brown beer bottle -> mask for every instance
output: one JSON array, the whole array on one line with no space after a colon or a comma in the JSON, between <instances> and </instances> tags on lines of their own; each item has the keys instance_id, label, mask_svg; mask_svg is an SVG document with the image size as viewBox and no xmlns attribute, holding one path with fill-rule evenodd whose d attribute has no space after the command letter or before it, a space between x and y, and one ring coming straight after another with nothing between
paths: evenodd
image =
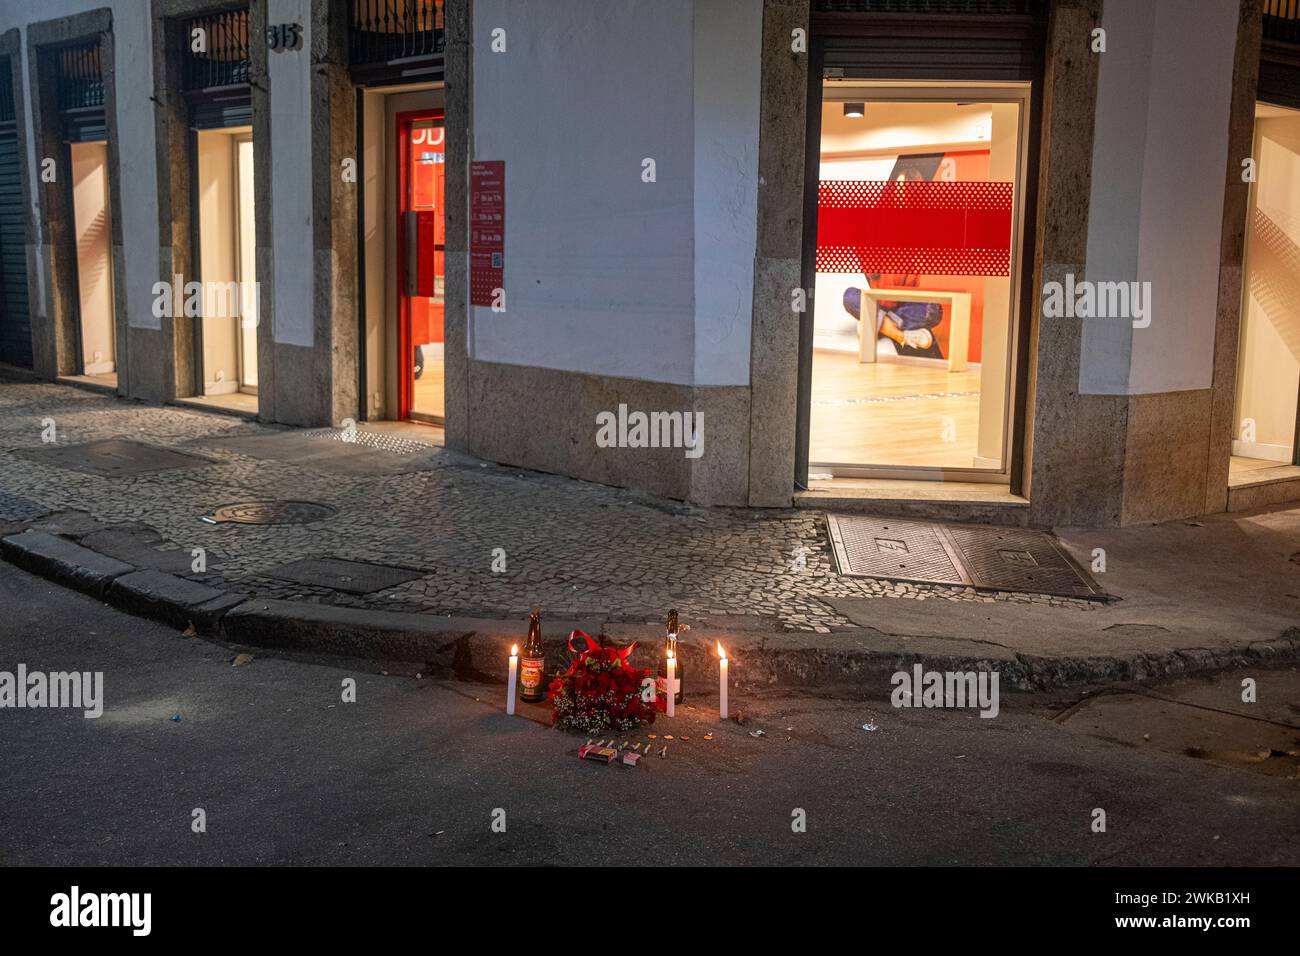
<instances>
[{"instance_id":1,"label":"brown beer bottle","mask_svg":"<svg viewBox=\"0 0 1300 956\"><path fill-rule=\"evenodd\" d=\"M530 618L528 633L521 655L520 666L520 699L526 702L540 702L546 698L545 664L540 621L540 608L533 607Z\"/></svg>"},{"instance_id":2,"label":"brown beer bottle","mask_svg":"<svg viewBox=\"0 0 1300 956\"><path fill-rule=\"evenodd\" d=\"M678 636L680 629L678 621L678 613L676 609L669 609L666 627L665 654L661 657L659 664L660 689L662 693L666 694L674 690L667 687L667 652L671 651L676 661L675 668L675 681L674 706L681 704L683 699L684 679L684 665L678 653Z\"/></svg>"}]
</instances>

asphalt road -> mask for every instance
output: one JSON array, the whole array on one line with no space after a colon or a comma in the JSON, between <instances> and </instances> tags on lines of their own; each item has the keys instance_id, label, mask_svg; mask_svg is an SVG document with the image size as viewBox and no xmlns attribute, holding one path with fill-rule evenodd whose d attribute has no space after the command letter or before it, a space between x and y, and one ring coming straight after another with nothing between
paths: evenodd
<instances>
[{"instance_id":1,"label":"asphalt road","mask_svg":"<svg viewBox=\"0 0 1300 956\"><path fill-rule=\"evenodd\" d=\"M231 666L237 649L179 635L0 564L0 671L103 670L105 711L97 720L71 710L0 709L0 864L593 864L644 861L692 864L1294 864L1300 861L1298 781L1090 735L1044 718L1042 703L1005 696L997 719L943 710L894 710L880 689L863 701L791 697L733 687L732 706L746 711L747 723L721 725L706 706L692 707L649 732L673 735L668 756L631 770L576 760L577 740L526 717L507 718L502 711L503 689L368 670L351 663L286 659L257 654L251 664ZM341 702L344 678L356 679L357 702ZM1106 810L1107 832L1092 833L1093 809ZM207 832L193 832L194 810L202 808ZM806 815L806 833L791 828L797 808ZM496 810L504 810L505 833L492 829Z\"/></svg>"}]
</instances>

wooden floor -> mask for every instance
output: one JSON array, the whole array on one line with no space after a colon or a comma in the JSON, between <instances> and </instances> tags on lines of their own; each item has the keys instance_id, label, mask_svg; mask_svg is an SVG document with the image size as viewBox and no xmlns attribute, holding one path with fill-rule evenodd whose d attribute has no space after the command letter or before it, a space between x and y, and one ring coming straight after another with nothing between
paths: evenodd
<instances>
[{"instance_id":1,"label":"wooden floor","mask_svg":"<svg viewBox=\"0 0 1300 956\"><path fill-rule=\"evenodd\" d=\"M818 472L817 463L859 464L959 468L973 468L977 449L980 376L979 369L950 373L941 365L926 367L879 362L874 364L859 364L856 354L820 349L814 351L810 429L810 460L813 472Z\"/></svg>"},{"instance_id":2,"label":"wooden floor","mask_svg":"<svg viewBox=\"0 0 1300 956\"><path fill-rule=\"evenodd\" d=\"M413 413L441 417L445 416L444 375L444 367L442 356L438 355L436 359L431 358L427 361L420 378L415 380L413 396Z\"/></svg>"}]
</instances>

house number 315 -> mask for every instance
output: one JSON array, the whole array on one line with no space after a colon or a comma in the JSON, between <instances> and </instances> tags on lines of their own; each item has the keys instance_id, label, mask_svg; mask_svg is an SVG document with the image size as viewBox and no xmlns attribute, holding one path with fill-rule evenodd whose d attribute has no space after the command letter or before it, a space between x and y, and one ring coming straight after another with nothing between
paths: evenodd
<instances>
[{"instance_id":1,"label":"house number 315","mask_svg":"<svg viewBox=\"0 0 1300 956\"><path fill-rule=\"evenodd\" d=\"M267 27L266 34L269 49L274 52L283 52L296 50L300 48L302 43L302 32L301 25L297 23L287 23Z\"/></svg>"}]
</instances>

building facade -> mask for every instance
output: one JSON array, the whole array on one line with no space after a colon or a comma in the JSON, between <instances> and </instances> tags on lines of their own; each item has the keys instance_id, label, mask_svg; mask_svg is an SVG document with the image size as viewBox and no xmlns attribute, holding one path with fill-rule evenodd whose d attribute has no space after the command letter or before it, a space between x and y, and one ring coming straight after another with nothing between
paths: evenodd
<instances>
[{"instance_id":1,"label":"building facade","mask_svg":"<svg viewBox=\"0 0 1300 956\"><path fill-rule=\"evenodd\" d=\"M1031 525L1114 525L1166 520L1300 499L1297 417L1300 370L1300 0L251 0L243 5L203 0L56 0L0 6L0 361L144 401L186 403L298 426L404 418L443 428L447 445L489 459L706 504L775 507L806 503Z\"/></svg>"}]
</instances>

